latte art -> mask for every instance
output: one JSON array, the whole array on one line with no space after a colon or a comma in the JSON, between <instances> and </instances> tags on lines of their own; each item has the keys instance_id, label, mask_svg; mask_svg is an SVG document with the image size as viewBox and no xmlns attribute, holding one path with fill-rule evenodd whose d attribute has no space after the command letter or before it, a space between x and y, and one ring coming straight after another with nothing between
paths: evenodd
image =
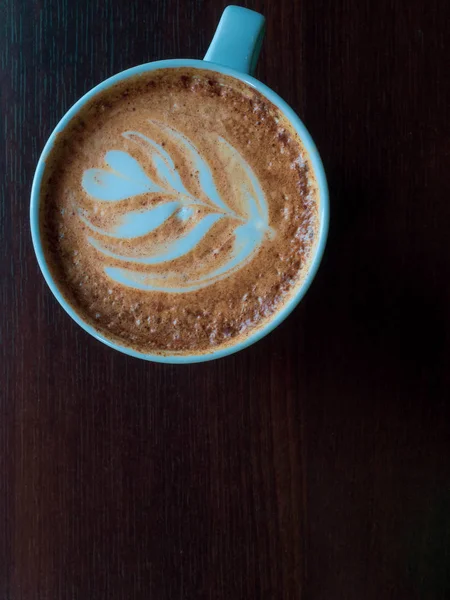
<instances>
[{"instance_id":1,"label":"latte art","mask_svg":"<svg viewBox=\"0 0 450 600\"><path fill-rule=\"evenodd\" d=\"M80 217L91 233L87 238L90 244L107 258L113 258L124 263L124 267L111 267L105 260L104 272L118 283L144 290L176 293L194 291L223 279L249 262L258 250L265 236L274 235L268 224L268 207L261 187L253 171L236 149L220 136L211 136L224 172L233 184L234 204L238 212L232 209L219 194L209 165L189 139L171 127L150 119L148 125L158 132L164 141L160 144L141 132L129 131L122 133L122 137L142 148L146 154L148 174L135 158L123 150L110 150L105 156L106 168L87 169L82 178L83 190L96 201L112 203L145 194L151 207L145 210L125 212L122 205L118 218L114 219L111 228L106 230L94 225L86 210L78 209ZM189 182L183 182L171 157L164 147L171 141L179 145L191 176L196 178L197 195L191 192ZM171 263L193 251L203 239L210 249L202 262L180 274L171 267ZM173 233L160 242L152 243L152 233L171 221L177 222L177 226L168 229ZM137 271L132 268L137 264L150 266L165 264L165 271ZM224 235L214 235L214 226L225 218L229 222ZM124 240L134 241L132 247L123 250ZM231 232L233 238L232 247L227 249Z\"/></svg>"},{"instance_id":2,"label":"latte art","mask_svg":"<svg viewBox=\"0 0 450 600\"><path fill-rule=\"evenodd\" d=\"M280 111L261 94L237 79L206 70L191 68L172 68L153 71L121 82L93 97L59 135L46 161L40 208L40 230L44 251L51 273L65 299L85 321L110 340L148 354L200 354L238 343L271 321L291 298L306 277L318 237L318 191L308 156L296 132Z\"/></svg>"}]
</instances>

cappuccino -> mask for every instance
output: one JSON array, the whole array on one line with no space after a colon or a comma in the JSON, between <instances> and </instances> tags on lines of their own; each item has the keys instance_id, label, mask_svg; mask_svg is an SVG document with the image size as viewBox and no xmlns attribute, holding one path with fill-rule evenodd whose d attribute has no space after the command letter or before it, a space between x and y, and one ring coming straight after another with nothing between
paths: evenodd
<instances>
[{"instance_id":1,"label":"cappuccino","mask_svg":"<svg viewBox=\"0 0 450 600\"><path fill-rule=\"evenodd\" d=\"M204 69L171 68L152 71L121 82L93 97L59 135L46 161L41 194L40 228L45 256L60 291L81 318L110 340L146 354L203 354L238 343L272 320L291 298L306 276L318 237L319 219L319 197L309 158L292 126L279 110L254 88L234 78Z\"/></svg>"}]
</instances>

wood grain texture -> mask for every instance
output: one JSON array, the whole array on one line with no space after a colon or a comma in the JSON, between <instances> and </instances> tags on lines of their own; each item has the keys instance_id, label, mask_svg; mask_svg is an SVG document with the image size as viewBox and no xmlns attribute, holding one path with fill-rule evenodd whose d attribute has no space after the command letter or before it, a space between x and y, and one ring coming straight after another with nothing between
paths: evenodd
<instances>
[{"instance_id":1,"label":"wood grain texture","mask_svg":"<svg viewBox=\"0 0 450 600\"><path fill-rule=\"evenodd\" d=\"M257 0L244 3L267 16L267 33L257 75L284 97L303 118L319 147L330 181L332 220L328 249L317 280L295 313L270 336L242 353L210 364L179 367L144 363L111 351L80 330L57 305L41 276L32 250L28 220L30 186L38 156L51 130L70 105L96 83L118 71L149 60L176 57L202 57L226 2L221 0L0 0L1 221L0 225L0 598L8 600L103 599L166 599L437 600L450 598L450 301L449 270L450 176L450 5L447 0Z\"/></svg>"}]
</instances>

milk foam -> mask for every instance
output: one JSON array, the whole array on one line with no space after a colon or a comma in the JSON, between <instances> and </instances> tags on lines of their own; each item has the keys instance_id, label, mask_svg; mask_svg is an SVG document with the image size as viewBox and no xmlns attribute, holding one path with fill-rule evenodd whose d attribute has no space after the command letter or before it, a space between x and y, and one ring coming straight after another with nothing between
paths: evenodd
<instances>
[{"instance_id":1,"label":"milk foam","mask_svg":"<svg viewBox=\"0 0 450 600\"><path fill-rule=\"evenodd\" d=\"M227 277L247 264L258 250L265 237L275 235L269 226L268 207L261 185L251 168L239 152L221 136L213 136L221 169L227 176L235 194L235 202L240 212L233 211L218 191L208 161L187 137L170 126L150 119L149 124L157 129L164 141L158 143L141 132L129 131L122 133L123 137L145 150L146 162L141 164L127 152L120 150L109 150L103 158L108 168L92 168L84 171L82 179L83 190L97 203L120 202L120 212L109 230L102 229L92 224L86 211L78 209L80 217L90 230L87 240L99 253L99 260L112 258L124 263L124 267L112 267L105 261L104 271L112 279L121 284L144 290L177 293L198 290ZM170 219L183 221L186 229L180 237L172 236L152 245L149 251L141 253L141 244L135 243L129 254L119 251L124 239L136 241L166 224ZM190 191L189 181L183 181L172 158L164 146L171 140L175 142L179 150L190 165L190 171L195 173L203 194L203 200ZM231 221L233 228L233 243L223 264L217 269L215 258L219 249L220 237L211 235L214 225L224 219ZM192 252L203 240L209 252L202 264L196 264L194 269L177 273L172 262ZM123 201L145 193L153 203L150 210L126 212ZM165 264L165 272L136 272L132 267L137 264L144 265ZM203 207L202 216L198 219L197 207Z\"/></svg>"}]
</instances>

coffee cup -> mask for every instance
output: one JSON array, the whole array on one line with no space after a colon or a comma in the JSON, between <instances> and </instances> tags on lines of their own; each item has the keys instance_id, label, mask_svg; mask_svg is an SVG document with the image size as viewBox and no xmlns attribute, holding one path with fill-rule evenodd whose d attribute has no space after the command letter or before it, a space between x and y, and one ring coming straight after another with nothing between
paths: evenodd
<instances>
[{"instance_id":1,"label":"coffee cup","mask_svg":"<svg viewBox=\"0 0 450 600\"><path fill-rule=\"evenodd\" d=\"M148 63L124 71L102 82L80 99L59 122L45 146L37 166L32 188L30 213L32 240L40 268L52 292L65 311L87 332L105 344L126 354L148 360L167 363L192 363L219 358L236 352L256 342L271 331L284 320L303 298L317 271L324 251L328 229L329 207L327 184L323 166L317 150L303 123L290 107L272 90L252 76L261 47L265 21L261 14L236 6L230 6L225 9L212 42L203 60L177 59ZM147 74L165 73L176 69L216 75L218 85L226 89L226 81L245 86L274 107L300 140L308 167L314 180L317 209L317 224L309 258L301 280L270 315L243 334L224 341L228 330L221 331L222 342L218 343L205 325L212 344L191 349L177 347L176 318L172 319L174 334L170 344L162 350L152 350L126 339L119 338L96 326L65 294L52 266L44 241L41 212L44 194L45 172L58 140L80 116L83 110L107 92ZM101 202L117 201L118 206L129 192L123 194L121 186L131 172L137 175L135 195L161 193L162 181L169 181L179 197L156 207L125 221L138 237L145 218L153 220L149 232L155 228L154 221L175 213L179 224L202 204L181 182L171 157L164 148L164 141L159 144L141 133L127 132L129 141L146 144L153 153L153 162L160 161L159 184L154 184L140 169L135 160L122 150L107 152L109 171L91 168L85 171L82 179L84 190ZM250 226L246 222L235 229L235 243L241 235L239 247L243 258L239 264L236 253L219 269L190 279L179 273L167 289L168 274L153 273L152 278L144 271L133 271L111 267L105 268L115 285L138 289L143 293L149 289L165 295L170 291L176 292L176 300L220 281L222 297L227 284L225 275L234 274L238 266L246 265L257 252L264 234L269 239L273 232L269 222L267 204L253 171L244 161L239 167L244 182L242 190L253 189L255 221ZM243 221L236 211L224 206L204 159L198 156L197 175L206 198L216 198L214 211L210 206L182 240L165 246L161 256L142 259L133 257L132 261L159 266L166 261L179 259L196 245L207 229L217 226L223 215ZM182 134L154 120L153 126L170 145L175 139L193 156L194 164L198 153L194 145ZM130 257L118 256L94 237L87 238L95 250L115 263L118 259L130 261ZM227 154L229 163L243 157L221 136L222 155ZM95 233L101 229L78 208L78 217ZM196 318L208 321L208 312L199 310ZM136 316L136 326L142 326L141 318ZM150 332L153 315L149 314L148 318ZM102 230L101 235L111 235ZM129 273L134 273L131 283ZM169 169L171 174L162 174Z\"/></svg>"}]
</instances>

